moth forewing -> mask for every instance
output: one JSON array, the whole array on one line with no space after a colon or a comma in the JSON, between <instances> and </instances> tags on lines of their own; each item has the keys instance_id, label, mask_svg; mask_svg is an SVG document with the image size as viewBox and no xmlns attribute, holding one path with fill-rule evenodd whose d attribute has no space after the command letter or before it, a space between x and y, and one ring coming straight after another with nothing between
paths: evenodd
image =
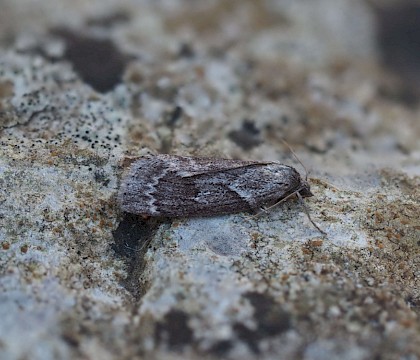
<instances>
[{"instance_id":1,"label":"moth forewing","mask_svg":"<svg viewBox=\"0 0 420 360\"><path fill-rule=\"evenodd\" d=\"M157 155L138 159L132 163L128 175L123 179L118 197L122 210L132 213L150 216L184 217L197 216L210 216L247 211L258 211L263 205L271 205L301 189L301 196L311 196L309 186L306 181L302 180L298 172L292 167L272 162L263 162L206 158L199 158L169 155Z\"/></svg>"}]
</instances>

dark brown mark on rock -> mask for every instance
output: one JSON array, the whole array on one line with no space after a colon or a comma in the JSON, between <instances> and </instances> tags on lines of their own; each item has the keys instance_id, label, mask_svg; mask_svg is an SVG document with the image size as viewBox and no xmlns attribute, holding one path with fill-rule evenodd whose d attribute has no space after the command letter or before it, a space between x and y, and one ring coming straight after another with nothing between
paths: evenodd
<instances>
[{"instance_id":1,"label":"dark brown mark on rock","mask_svg":"<svg viewBox=\"0 0 420 360\"><path fill-rule=\"evenodd\" d=\"M210 348L209 352L217 356L223 356L227 354L232 348L232 342L228 340L223 340L216 343Z\"/></svg>"},{"instance_id":2,"label":"dark brown mark on rock","mask_svg":"<svg viewBox=\"0 0 420 360\"><path fill-rule=\"evenodd\" d=\"M405 1L400 3L396 2L395 5L378 8L376 12L377 18L377 40L382 53L382 58L385 65L401 77L402 81L400 89L388 90L394 92L388 95L408 105L413 105L417 104L420 98L420 7L417 2L411 1Z\"/></svg>"},{"instance_id":3,"label":"dark brown mark on rock","mask_svg":"<svg viewBox=\"0 0 420 360\"><path fill-rule=\"evenodd\" d=\"M157 323L155 330L155 337L158 343L165 343L173 350L182 350L183 347L193 342L193 333L191 329L188 324L188 314L183 311L179 310L170 310L165 316L163 320Z\"/></svg>"},{"instance_id":4,"label":"dark brown mark on rock","mask_svg":"<svg viewBox=\"0 0 420 360\"><path fill-rule=\"evenodd\" d=\"M130 17L128 13L124 11L118 11L101 17L97 17L88 19L86 23L89 26L94 26L108 28L115 25L125 23L129 21Z\"/></svg>"},{"instance_id":5,"label":"dark brown mark on rock","mask_svg":"<svg viewBox=\"0 0 420 360\"><path fill-rule=\"evenodd\" d=\"M244 150L250 150L255 147L262 143L260 136L260 129L257 128L252 120L244 119L242 126L239 130L233 130L228 134L229 138L233 141Z\"/></svg>"},{"instance_id":6,"label":"dark brown mark on rock","mask_svg":"<svg viewBox=\"0 0 420 360\"><path fill-rule=\"evenodd\" d=\"M99 39L76 33L63 29L53 30L54 34L64 39L66 45L65 58L72 63L75 70L84 81L97 91L103 93L111 90L122 81L122 76L129 57L121 53L111 40L107 39Z\"/></svg>"},{"instance_id":7,"label":"dark brown mark on rock","mask_svg":"<svg viewBox=\"0 0 420 360\"><path fill-rule=\"evenodd\" d=\"M178 121L182 116L183 112L183 108L180 106L175 106L173 110L169 113L167 117L167 121L166 121L169 126L173 127Z\"/></svg>"},{"instance_id":8,"label":"dark brown mark on rock","mask_svg":"<svg viewBox=\"0 0 420 360\"><path fill-rule=\"evenodd\" d=\"M262 339L280 334L288 330L291 326L290 315L277 303L268 295L255 292L247 292L244 296L251 304L254 308L254 318L257 324L257 330L250 329L244 325L239 323L234 325L234 329L240 339L245 342L254 353L260 353L258 341Z\"/></svg>"},{"instance_id":9,"label":"dark brown mark on rock","mask_svg":"<svg viewBox=\"0 0 420 360\"><path fill-rule=\"evenodd\" d=\"M180 46L178 53L178 56L184 58L192 58L195 56L195 52L193 48L190 44L186 43L182 43Z\"/></svg>"}]
</instances>

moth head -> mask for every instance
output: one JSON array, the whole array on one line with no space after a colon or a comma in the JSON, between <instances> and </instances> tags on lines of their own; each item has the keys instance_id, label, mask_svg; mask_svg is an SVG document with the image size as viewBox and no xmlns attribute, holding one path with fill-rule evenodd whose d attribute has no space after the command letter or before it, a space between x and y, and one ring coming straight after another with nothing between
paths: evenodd
<instances>
[{"instance_id":1,"label":"moth head","mask_svg":"<svg viewBox=\"0 0 420 360\"><path fill-rule=\"evenodd\" d=\"M303 197L309 197L314 196L310 189L310 185L309 184L306 180L302 180L301 182L301 186L299 190L297 192Z\"/></svg>"}]
</instances>

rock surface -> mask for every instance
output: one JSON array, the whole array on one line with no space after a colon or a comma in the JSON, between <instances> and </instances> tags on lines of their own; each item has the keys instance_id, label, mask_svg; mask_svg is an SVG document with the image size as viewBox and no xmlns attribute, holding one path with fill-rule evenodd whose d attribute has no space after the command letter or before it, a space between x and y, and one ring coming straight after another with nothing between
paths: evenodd
<instances>
[{"instance_id":1,"label":"rock surface","mask_svg":"<svg viewBox=\"0 0 420 360\"><path fill-rule=\"evenodd\" d=\"M418 14L418 6L391 1L218 1L52 1L2 0L0 16L0 359L200 359L204 358L255 359L420 359L420 176L419 67L412 57L417 54L401 51L405 38L389 42L389 27L413 26L411 22L385 21L392 14ZM312 226L298 201L288 201L255 218L246 213L210 218L182 219L146 219L121 212L115 196L132 157L150 152L279 161L300 168L281 141L285 138L307 168L314 196L305 202L313 219L328 235L324 237ZM392 49L401 54L396 62Z\"/></svg>"}]
</instances>

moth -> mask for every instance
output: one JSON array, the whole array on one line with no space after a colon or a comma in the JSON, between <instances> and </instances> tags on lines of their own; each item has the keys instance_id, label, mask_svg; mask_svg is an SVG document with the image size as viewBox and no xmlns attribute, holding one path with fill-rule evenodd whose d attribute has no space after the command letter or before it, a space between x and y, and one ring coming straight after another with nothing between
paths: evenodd
<instances>
[{"instance_id":1,"label":"moth","mask_svg":"<svg viewBox=\"0 0 420 360\"><path fill-rule=\"evenodd\" d=\"M118 196L118 200L123 211L145 216L158 217L201 217L235 213L244 211L257 212L262 208L280 203L295 194L300 198L313 196L308 182L301 177L297 170L290 166L280 164L276 162L250 161L208 158L200 158L162 154L140 158L132 163L127 176L122 181ZM307 211L308 217L317 229L323 233L311 219Z\"/></svg>"}]
</instances>

